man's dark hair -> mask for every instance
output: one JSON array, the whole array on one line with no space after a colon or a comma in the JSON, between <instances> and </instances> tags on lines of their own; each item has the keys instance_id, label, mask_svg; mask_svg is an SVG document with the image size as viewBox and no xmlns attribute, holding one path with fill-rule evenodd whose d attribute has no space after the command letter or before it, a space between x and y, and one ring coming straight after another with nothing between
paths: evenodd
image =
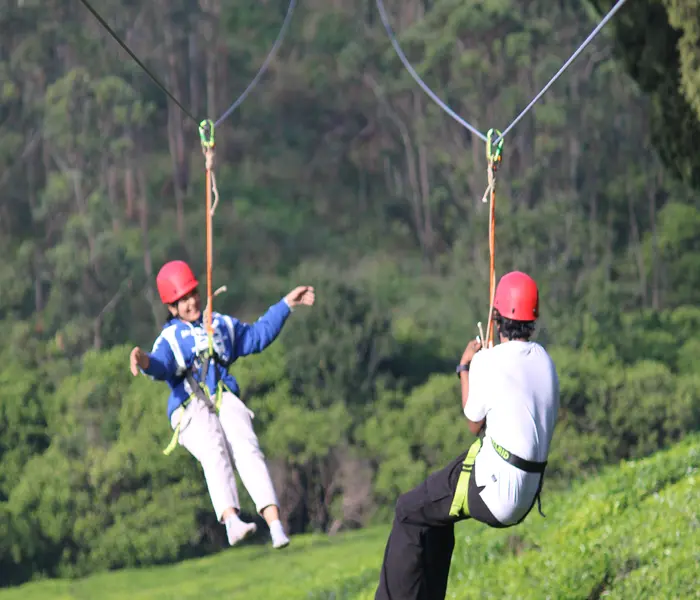
<instances>
[{"instance_id":1,"label":"man's dark hair","mask_svg":"<svg viewBox=\"0 0 700 600\"><path fill-rule=\"evenodd\" d=\"M529 340L533 334L535 329L535 321L521 321L509 319L504 317L494 310L494 318L498 329L498 333L509 340Z\"/></svg>"}]
</instances>

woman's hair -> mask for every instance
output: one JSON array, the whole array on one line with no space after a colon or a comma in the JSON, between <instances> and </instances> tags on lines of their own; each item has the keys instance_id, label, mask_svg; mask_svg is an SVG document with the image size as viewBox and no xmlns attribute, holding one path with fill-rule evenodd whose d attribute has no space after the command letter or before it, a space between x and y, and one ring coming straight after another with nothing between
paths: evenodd
<instances>
[{"instance_id":1,"label":"woman's hair","mask_svg":"<svg viewBox=\"0 0 700 600\"><path fill-rule=\"evenodd\" d=\"M172 320L177 319L177 316L173 315L169 310L168 312L165 320L165 324L167 324L171 322ZM170 305L176 307L177 305L177 303Z\"/></svg>"},{"instance_id":2,"label":"woman's hair","mask_svg":"<svg viewBox=\"0 0 700 600\"><path fill-rule=\"evenodd\" d=\"M529 340L533 334L535 329L535 321L521 321L509 319L504 317L494 310L494 319L498 328L499 335L501 335L509 340Z\"/></svg>"}]
</instances>

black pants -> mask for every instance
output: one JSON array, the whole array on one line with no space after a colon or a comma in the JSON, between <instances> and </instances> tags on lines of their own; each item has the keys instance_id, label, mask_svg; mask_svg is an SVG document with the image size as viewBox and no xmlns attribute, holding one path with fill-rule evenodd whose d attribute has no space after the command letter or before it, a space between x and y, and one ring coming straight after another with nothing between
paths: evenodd
<instances>
[{"instance_id":1,"label":"black pants","mask_svg":"<svg viewBox=\"0 0 700 600\"><path fill-rule=\"evenodd\" d=\"M401 495L397 501L392 529L386 547L375 600L441 600L445 598L451 559L455 543L454 524L464 519L473 518L488 525L501 528L505 526L498 522L478 494L483 488L477 487L473 468L469 479L468 496L469 516L454 517L449 514L464 460L469 452L465 452L442 469L433 473L414 489Z\"/></svg>"}]
</instances>

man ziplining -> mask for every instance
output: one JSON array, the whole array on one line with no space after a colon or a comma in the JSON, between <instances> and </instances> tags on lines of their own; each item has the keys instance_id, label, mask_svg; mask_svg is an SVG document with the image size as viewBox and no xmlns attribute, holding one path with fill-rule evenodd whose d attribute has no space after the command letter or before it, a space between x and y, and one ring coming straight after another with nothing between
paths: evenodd
<instances>
[{"instance_id":1,"label":"man ziplining","mask_svg":"<svg viewBox=\"0 0 700 600\"><path fill-rule=\"evenodd\" d=\"M375 600L439 600L445 598L454 543L454 523L471 518L495 528L513 527L525 519L540 496L551 441L559 411L559 384L555 366L542 346L530 340L539 314L539 293L534 279L518 271L506 274L495 289L495 194L496 172L501 162L504 138L534 106L622 7L627 0L618 0L589 35L529 103L502 132L491 128L486 135L457 114L428 87L407 59L392 30L383 0L375 0L380 17L395 52L413 79L442 110L472 134L486 143L488 185L482 201L490 200L489 235L491 312L484 351L478 338L467 345L457 369L461 384L462 405L470 430L479 437L470 448L441 470L433 473L414 489L401 495L396 504L394 521L386 546ZM498 330L500 345L492 346L493 323Z\"/></svg>"},{"instance_id":2,"label":"man ziplining","mask_svg":"<svg viewBox=\"0 0 700 600\"><path fill-rule=\"evenodd\" d=\"M559 383L555 366L544 348L531 339L539 313L539 295L536 283L527 274L515 271L502 276L495 292L492 317L499 335L500 344L482 350L479 339L469 342L456 369L461 384L462 406L470 431L479 437L468 450L398 499L393 524L386 547L375 600L439 600L445 598L451 559L455 543L454 523L471 518L496 529L516 526L527 517L540 495L551 442L559 411Z\"/></svg>"}]
</instances>

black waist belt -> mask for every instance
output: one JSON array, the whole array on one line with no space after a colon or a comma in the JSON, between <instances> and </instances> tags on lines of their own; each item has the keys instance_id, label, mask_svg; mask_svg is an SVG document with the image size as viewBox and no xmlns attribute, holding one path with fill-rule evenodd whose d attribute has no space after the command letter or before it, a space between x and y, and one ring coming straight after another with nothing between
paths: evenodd
<instances>
[{"instance_id":1,"label":"black waist belt","mask_svg":"<svg viewBox=\"0 0 700 600\"><path fill-rule=\"evenodd\" d=\"M519 469L529 473L544 473L547 462L535 462L520 458L507 450L498 444L492 439L492 445L495 450L505 461Z\"/></svg>"}]
</instances>

